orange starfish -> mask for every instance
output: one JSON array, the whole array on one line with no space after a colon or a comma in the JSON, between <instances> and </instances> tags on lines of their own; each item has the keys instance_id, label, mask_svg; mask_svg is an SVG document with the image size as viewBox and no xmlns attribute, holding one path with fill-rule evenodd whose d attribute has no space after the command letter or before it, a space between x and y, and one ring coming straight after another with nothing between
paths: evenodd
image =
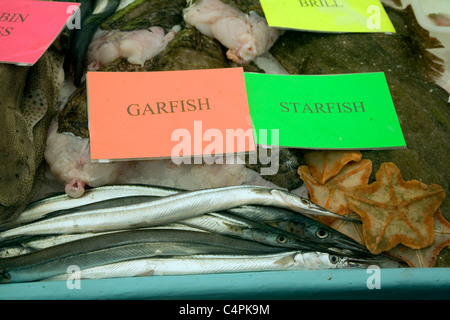
<instances>
[{"instance_id":1,"label":"orange starfish","mask_svg":"<svg viewBox=\"0 0 450 320\"><path fill-rule=\"evenodd\" d=\"M391 249L400 243L414 249L424 248L432 244L434 240L433 223L433 216L445 198L444 190L436 184L427 185L417 180L404 181L398 168L394 163L388 162L381 165L376 175L376 181L370 185L353 187L348 189L345 194L349 208L361 217L363 225L363 233L366 246L372 253L377 254Z\"/></svg>"},{"instance_id":2,"label":"orange starfish","mask_svg":"<svg viewBox=\"0 0 450 320\"><path fill-rule=\"evenodd\" d=\"M338 174L345 165L351 161L359 161L362 159L362 155L360 151L330 151L312 151L305 153L303 157L311 173L311 174L318 183L323 184L331 178Z\"/></svg>"},{"instance_id":3,"label":"orange starfish","mask_svg":"<svg viewBox=\"0 0 450 320\"><path fill-rule=\"evenodd\" d=\"M388 252L388 253L403 260L411 267L435 267L436 259L442 249L449 245L450 245L450 224L442 215L439 208L435 215L434 222L434 230L435 238L434 242L431 246L421 249L411 249L402 245L397 246Z\"/></svg>"},{"instance_id":4,"label":"orange starfish","mask_svg":"<svg viewBox=\"0 0 450 320\"><path fill-rule=\"evenodd\" d=\"M347 201L345 197L345 192L347 188L367 184L372 170L372 161L364 159L358 162L351 162L344 166L337 175L330 179L325 184L321 184L315 180L309 170L308 166L303 166L299 167L298 172L301 178L305 183L309 192L311 201L333 212L343 215L351 212L347 206ZM329 223L335 219L326 218L325 221L321 219L322 222Z\"/></svg>"}]
</instances>

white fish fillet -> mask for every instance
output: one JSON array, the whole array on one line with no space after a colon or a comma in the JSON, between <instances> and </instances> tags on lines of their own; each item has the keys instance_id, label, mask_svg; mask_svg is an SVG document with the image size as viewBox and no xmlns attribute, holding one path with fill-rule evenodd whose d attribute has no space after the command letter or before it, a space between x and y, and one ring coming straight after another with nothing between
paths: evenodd
<instances>
[{"instance_id":1,"label":"white fish fillet","mask_svg":"<svg viewBox=\"0 0 450 320\"><path fill-rule=\"evenodd\" d=\"M81 197L85 190L85 185L96 187L108 184L129 183L138 183L163 186L191 190L246 184L273 187L277 186L261 177L256 171L246 168L244 164L239 163L237 157L233 163L218 164L214 163L210 165L196 164L184 164L176 165L170 160L119 161L107 163L90 162L90 150L89 139L83 139L72 134L57 132L58 123L54 121L50 126L45 154L45 158L51 172L56 178L66 184L64 192L73 197Z\"/></svg>"},{"instance_id":2,"label":"white fish fillet","mask_svg":"<svg viewBox=\"0 0 450 320\"><path fill-rule=\"evenodd\" d=\"M269 27L265 19L259 16L254 11L247 15L219 0L197 0L196 2L185 9L183 13L185 22L195 27L202 33L208 36L216 38L220 42L229 49L226 54L228 58L238 63L244 64L253 60L257 57L268 51L282 33L281 30Z\"/></svg>"},{"instance_id":3,"label":"white fish fillet","mask_svg":"<svg viewBox=\"0 0 450 320\"><path fill-rule=\"evenodd\" d=\"M105 66L120 58L125 58L129 63L143 66L146 61L154 57L164 50L169 42L174 39L176 33L180 30L180 26L175 26L166 34L163 28L158 26L154 26L146 29L131 31L126 31L112 30L108 31L100 30L95 34L88 51L88 70L98 70L100 67Z\"/></svg>"}]
</instances>

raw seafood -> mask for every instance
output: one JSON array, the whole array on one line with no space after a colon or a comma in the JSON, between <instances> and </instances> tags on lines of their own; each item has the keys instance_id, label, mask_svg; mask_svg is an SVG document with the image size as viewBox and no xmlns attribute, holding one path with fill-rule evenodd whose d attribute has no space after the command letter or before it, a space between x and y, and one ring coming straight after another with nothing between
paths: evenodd
<instances>
[{"instance_id":1,"label":"raw seafood","mask_svg":"<svg viewBox=\"0 0 450 320\"><path fill-rule=\"evenodd\" d=\"M60 87L64 77L62 66L62 54L51 47L32 67L22 67L0 64L2 79L0 95L0 117L3 121L0 130L0 222L4 222L20 212L27 203L31 201L42 185L44 164L44 152L47 132L51 120L56 112L56 105Z\"/></svg>"},{"instance_id":2,"label":"raw seafood","mask_svg":"<svg viewBox=\"0 0 450 320\"><path fill-rule=\"evenodd\" d=\"M182 11L186 4L186 0L173 0L169 1L165 0L137 0L124 7L106 20L101 25L101 30L116 30L127 31L147 29L154 26L158 26L163 28L166 33L176 25L183 25Z\"/></svg>"},{"instance_id":3,"label":"raw seafood","mask_svg":"<svg viewBox=\"0 0 450 320\"><path fill-rule=\"evenodd\" d=\"M53 217L41 220L15 228L6 230L0 233L0 240L23 235L41 234L99 232L130 228L147 227L172 222L197 216L205 213L229 209L238 206L251 204L268 205L286 208L299 213L317 216L324 216L345 219L349 219L325 209L303 198L283 190L254 186L230 186L232 187L214 188L186 192L140 203L135 203L124 206L109 207L107 206L99 208L90 206L71 209L67 212L60 212Z\"/></svg>"},{"instance_id":4,"label":"raw seafood","mask_svg":"<svg viewBox=\"0 0 450 320\"><path fill-rule=\"evenodd\" d=\"M81 270L81 279L94 279L150 275L154 276L163 275L200 274L235 272L281 271L302 270L339 269L356 268L364 268L370 265L379 265L382 267L394 268L400 266L392 261L375 261L349 258L344 256L336 256L321 252L309 252L295 251L272 254L250 255L197 255L181 257L167 258L154 258L130 260ZM46 280L66 280L69 276L65 274Z\"/></svg>"},{"instance_id":5,"label":"raw seafood","mask_svg":"<svg viewBox=\"0 0 450 320\"><path fill-rule=\"evenodd\" d=\"M450 123L449 92L433 82L439 78L444 70L443 62L428 49L441 48L442 44L436 39L429 36L429 32L420 27L410 6L401 10L384 6L396 30L396 34L329 34L286 31L273 46L270 51L290 74L330 74L372 72L385 72L390 91L407 145L407 149L361 151L363 158L372 160L374 173L383 162L394 162L400 169L405 179L417 179L425 183L436 183L448 190L448 182L450 178L449 162L450 156ZM450 212L450 200L446 199L442 206L442 214L448 219ZM370 180L374 179L373 173Z\"/></svg>"},{"instance_id":6,"label":"raw seafood","mask_svg":"<svg viewBox=\"0 0 450 320\"><path fill-rule=\"evenodd\" d=\"M367 184L372 171L372 161L365 159L358 162L351 162L346 165L333 177L323 184L317 182L311 174L308 166L302 166L298 169L300 177L305 183L309 191L310 198L313 202L317 203L331 211L344 215L353 212L348 208L346 199L344 195L347 189L353 187ZM329 222L334 219L321 219L322 222Z\"/></svg>"},{"instance_id":7,"label":"raw seafood","mask_svg":"<svg viewBox=\"0 0 450 320\"><path fill-rule=\"evenodd\" d=\"M144 230L126 231L90 237L47 248L33 253L0 259L0 283L23 282L40 280L66 272L68 266L76 265L82 268L87 268L104 264L133 259L156 256L165 256L203 254L223 254L228 253L239 254L276 253L282 249L254 242L226 237L216 234L183 230L169 230L159 229L157 230Z\"/></svg>"},{"instance_id":8,"label":"raw seafood","mask_svg":"<svg viewBox=\"0 0 450 320\"><path fill-rule=\"evenodd\" d=\"M437 263L438 262L437 258L442 249L449 245L450 245L450 222L443 218L443 217L439 209L435 214L434 219L434 230L435 238L434 242L431 246L421 249L412 249L400 244L388 252L390 254L399 258L407 262L410 267L425 268L438 266Z\"/></svg>"},{"instance_id":9,"label":"raw seafood","mask_svg":"<svg viewBox=\"0 0 450 320\"><path fill-rule=\"evenodd\" d=\"M345 165L351 161L359 162L362 158L360 151L324 151L313 151L305 152L303 156L305 160L307 166L312 176L317 182L321 184L325 184L328 180L338 174Z\"/></svg>"},{"instance_id":10,"label":"raw seafood","mask_svg":"<svg viewBox=\"0 0 450 320\"><path fill-rule=\"evenodd\" d=\"M155 57L164 49L170 41L174 39L176 33L180 30L179 26L172 28L169 32L165 33L163 28L158 26L154 26L147 29L128 31L113 30L109 31L99 30L95 35L89 47L88 54L88 70L92 71L97 70L112 63L116 60L121 58L125 59L131 64L143 66L146 61Z\"/></svg>"},{"instance_id":11,"label":"raw seafood","mask_svg":"<svg viewBox=\"0 0 450 320\"><path fill-rule=\"evenodd\" d=\"M433 221L434 215L445 198L444 190L436 184L426 185L418 180L404 181L398 168L392 163L383 163L376 174L376 181L370 185L360 186L349 188L345 194L349 208L362 217L363 233L366 246L372 253L377 254L391 249L401 243L411 248L418 249L430 246L434 240Z\"/></svg>"},{"instance_id":12,"label":"raw seafood","mask_svg":"<svg viewBox=\"0 0 450 320\"><path fill-rule=\"evenodd\" d=\"M101 163L91 162L89 139L85 139L66 133L57 133L58 123L53 121L49 129L47 141L47 147L45 151L45 158L50 167L51 172L62 181L66 183L65 192L75 198L80 197L84 192L86 184L92 187L116 183L119 181L121 175L125 175L130 172L130 169L133 165L129 162L123 162Z\"/></svg>"},{"instance_id":13,"label":"raw seafood","mask_svg":"<svg viewBox=\"0 0 450 320\"><path fill-rule=\"evenodd\" d=\"M199 31L208 36L215 38L228 48L227 57L236 62L243 64L247 63L266 52L278 38L282 32L278 29L270 28L265 19L252 10L248 15L219 0L198 0L191 3L184 11L184 20L190 25L196 27Z\"/></svg>"}]
</instances>

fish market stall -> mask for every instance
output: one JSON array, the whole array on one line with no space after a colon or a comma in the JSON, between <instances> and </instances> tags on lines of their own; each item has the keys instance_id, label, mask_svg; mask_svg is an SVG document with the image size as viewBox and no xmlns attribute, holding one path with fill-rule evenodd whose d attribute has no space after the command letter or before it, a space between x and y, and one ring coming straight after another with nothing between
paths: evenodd
<instances>
[{"instance_id":1,"label":"fish market stall","mask_svg":"<svg viewBox=\"0 0 450 320\"><path fill-rule=\"evenodd\" d=\"M377 299L384 298L437 299L450 298L450 202L449 195L450 123L450 7L445 1L382 0L384 12L395 32L322 32L270 26L264 0L181 0L79 1L71 21L80 28L66 26L34 64L1 63L0 115L0 299ZM216 141L235 124L238 133L249 127L246 143L227 153ZM209 156L199 153L194 141L198 123L206 128ZM187 154L184 143L175 144L174 131L181 138L193 132L194 152ZM302 7L341 7L340 1L299 1ZM281 117L271 115L270 98L282 93L286 97L275 110ZM377 104L386 106L388 112L366 116L366 110ZM112 106L124 97L128 102L122 117ZM273 123L270 141L261 142L264 125ZM26 22L28 15L7 16L10 23ZM194 123L192 132L182 129L182 116ZM96 101L106 101L102 112L94 113ZM331 97L338 88L346 94L341 100ZM362 121L358 124L341 120L343 115ZM290 137L272 136L279 129ZM300 100L301 95L323 100ZM172 138L165 140L165 131L172 131ZM183 155L175 157L173 144ZM323 115L324 122L314 122Z\"/></svg>"}]
</instances>

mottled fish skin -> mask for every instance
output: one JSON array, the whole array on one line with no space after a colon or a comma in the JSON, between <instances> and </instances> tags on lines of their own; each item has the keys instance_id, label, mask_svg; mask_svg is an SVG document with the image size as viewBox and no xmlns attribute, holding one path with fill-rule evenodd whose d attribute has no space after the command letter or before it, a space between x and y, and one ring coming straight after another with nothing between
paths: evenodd
<instances>
[{"instance_id":1,"label":"mottled fish skin","mask_svg":"<svg viewBox=\"0 0 450 320\"><path fill-rule=\"evenodd\" d=\"M113 30L130 31L143 29L147 29L153 26L160 26L167 32L175 25L183 25L182 11L186 4L186 0L173 0L169 1L165 0L137 0L117 12L104 21L101 25L101 29L106 30Z\"/></svg>"},{"instance_id":2,"label":"mottled fish skin","mask_svg":"<svg viewBox=\"0 0 450 320\"><path fill-rule=\"evenodd\" d=\"M43 172L45 165L43 156L46 145L46 137L51 120L56 113L56 103L58 98L60 86L64 79L62 64L63 56L51 46L32 67L21 67L1 65L2 83L0 94L0 117L3 121L0 130L0 223L14 218L35 195L41 186L43 179Z\"/></svg>"},{"instance_id":3,"label":"mottled fish skin","mask_svg":"<svg viewBox=\"0 0 450 320\"><path fill-rule=\"evenodd\" d=\"M71 133L75 135L84 139L88 139L89 137L88 119L87 98L87 90L86 83L84 80L72 93L68 99L64 107L58 114L58 126L57 133Z\"/></svg>"},{"instance_id":4,"label":"mottled fish skin","mask_svg":"<svg viewBox=\"0 0 450 320\"><path fill-rule=\"evenodd\" d=\"M305 161L299 151L292 148L272 148L270 149L259 146L253 159L251 155L246 155L245 162L245 166L260 173L263 178L274 183L279 186L288 190L293 190L299 188L303 183L297 171L300 166L305 164ZM263 174L263 170L268 170L270 174ZM276 173L270 172L276 167ZM262 159L269 163L262 163ZM272 163L276 161L278 163Z\"/></svg>"},{"instance_id":5,"label":"mottled fish skin","mask_svg":"<svg viewBox=\"0 0 450 320\"><path fill-rule=\"evenodd\" d=\"M225 68L227 65L227 60L221 44L216 40L202 34L196 29L192 27L186 27L178 33L176 37L168 46L155 60L152 70L163 71L188 70L197 69L206 69Z\"/></svg>"},{"instance_id":6,"label":"mottled fish skin","mask_svg":"<svg viewBox=\"0 0 450 320\"><path fill-rule=\"evenodd\" d=\"M0 245L0 258L7 258L35 252L55 246L87 238L113 233L123 232L128 230L115 230L117 231L112 231L97 233L91 233L51 235L25 236L7 240ZM186 231L207 232L207 231L178 223L173 223L141 229L138 230L181 230Z\"/></svg>"},{"instance_id":7,"label":"mottled fish skin","mask_svg":"<svg viewBox=\"0 0 450 320\"><path fill-rule=\"evenodd\" d=\"M28 135L28 124L20 109L22 96L24 90L29 68L7 64L0 64L0 72L2 76L0 94L0 119L2 119L2 123L0 127L0 203L3 207L7 207L20 204L25 194L29 192L34 179L32 170L28 168L33 167L32 161L32 157L27 158L27 154L33 154L34 150Z\"/></svg>"},{"instance_id":8,"label":"mottled fish skin","mask_svg":"<svg viewBox=\"0 0 450 320\"><path fill-rule=\"evenodd\" d=\"M150 230L137 230L106 234L74 241L55 246L32 253L13 257L0 259L0 283L35 281L63 273L72 265L76 265L83 269L109 263L158 255L188 255L206 253L227 254L236 253L247 254L270 253L280 252L280 248L273 247L250 241L240 240L209 233L181 230L173 230L154 229Z\"/></svg>"},{"instance_id":9,"label":"mottled fish skin","mask_svg":"<svg viewBox=\"0 0 450 320\"><path fill-rule=\"evenodd\" d=\"M135 227L146 227L173 222L211 212L219 211L243 205L253 204L277 206L290 209L303 214L323 215L346 220L354 220L331 212L313 203L306 199L282 190L263 187L242 185L185 192L164 197L141 204L93 210L74 210L73 213L47 219L1 232L0 239L6 239L11 237L30 234L69 233L97 232Z\"/></svg>"}]
</instances>

